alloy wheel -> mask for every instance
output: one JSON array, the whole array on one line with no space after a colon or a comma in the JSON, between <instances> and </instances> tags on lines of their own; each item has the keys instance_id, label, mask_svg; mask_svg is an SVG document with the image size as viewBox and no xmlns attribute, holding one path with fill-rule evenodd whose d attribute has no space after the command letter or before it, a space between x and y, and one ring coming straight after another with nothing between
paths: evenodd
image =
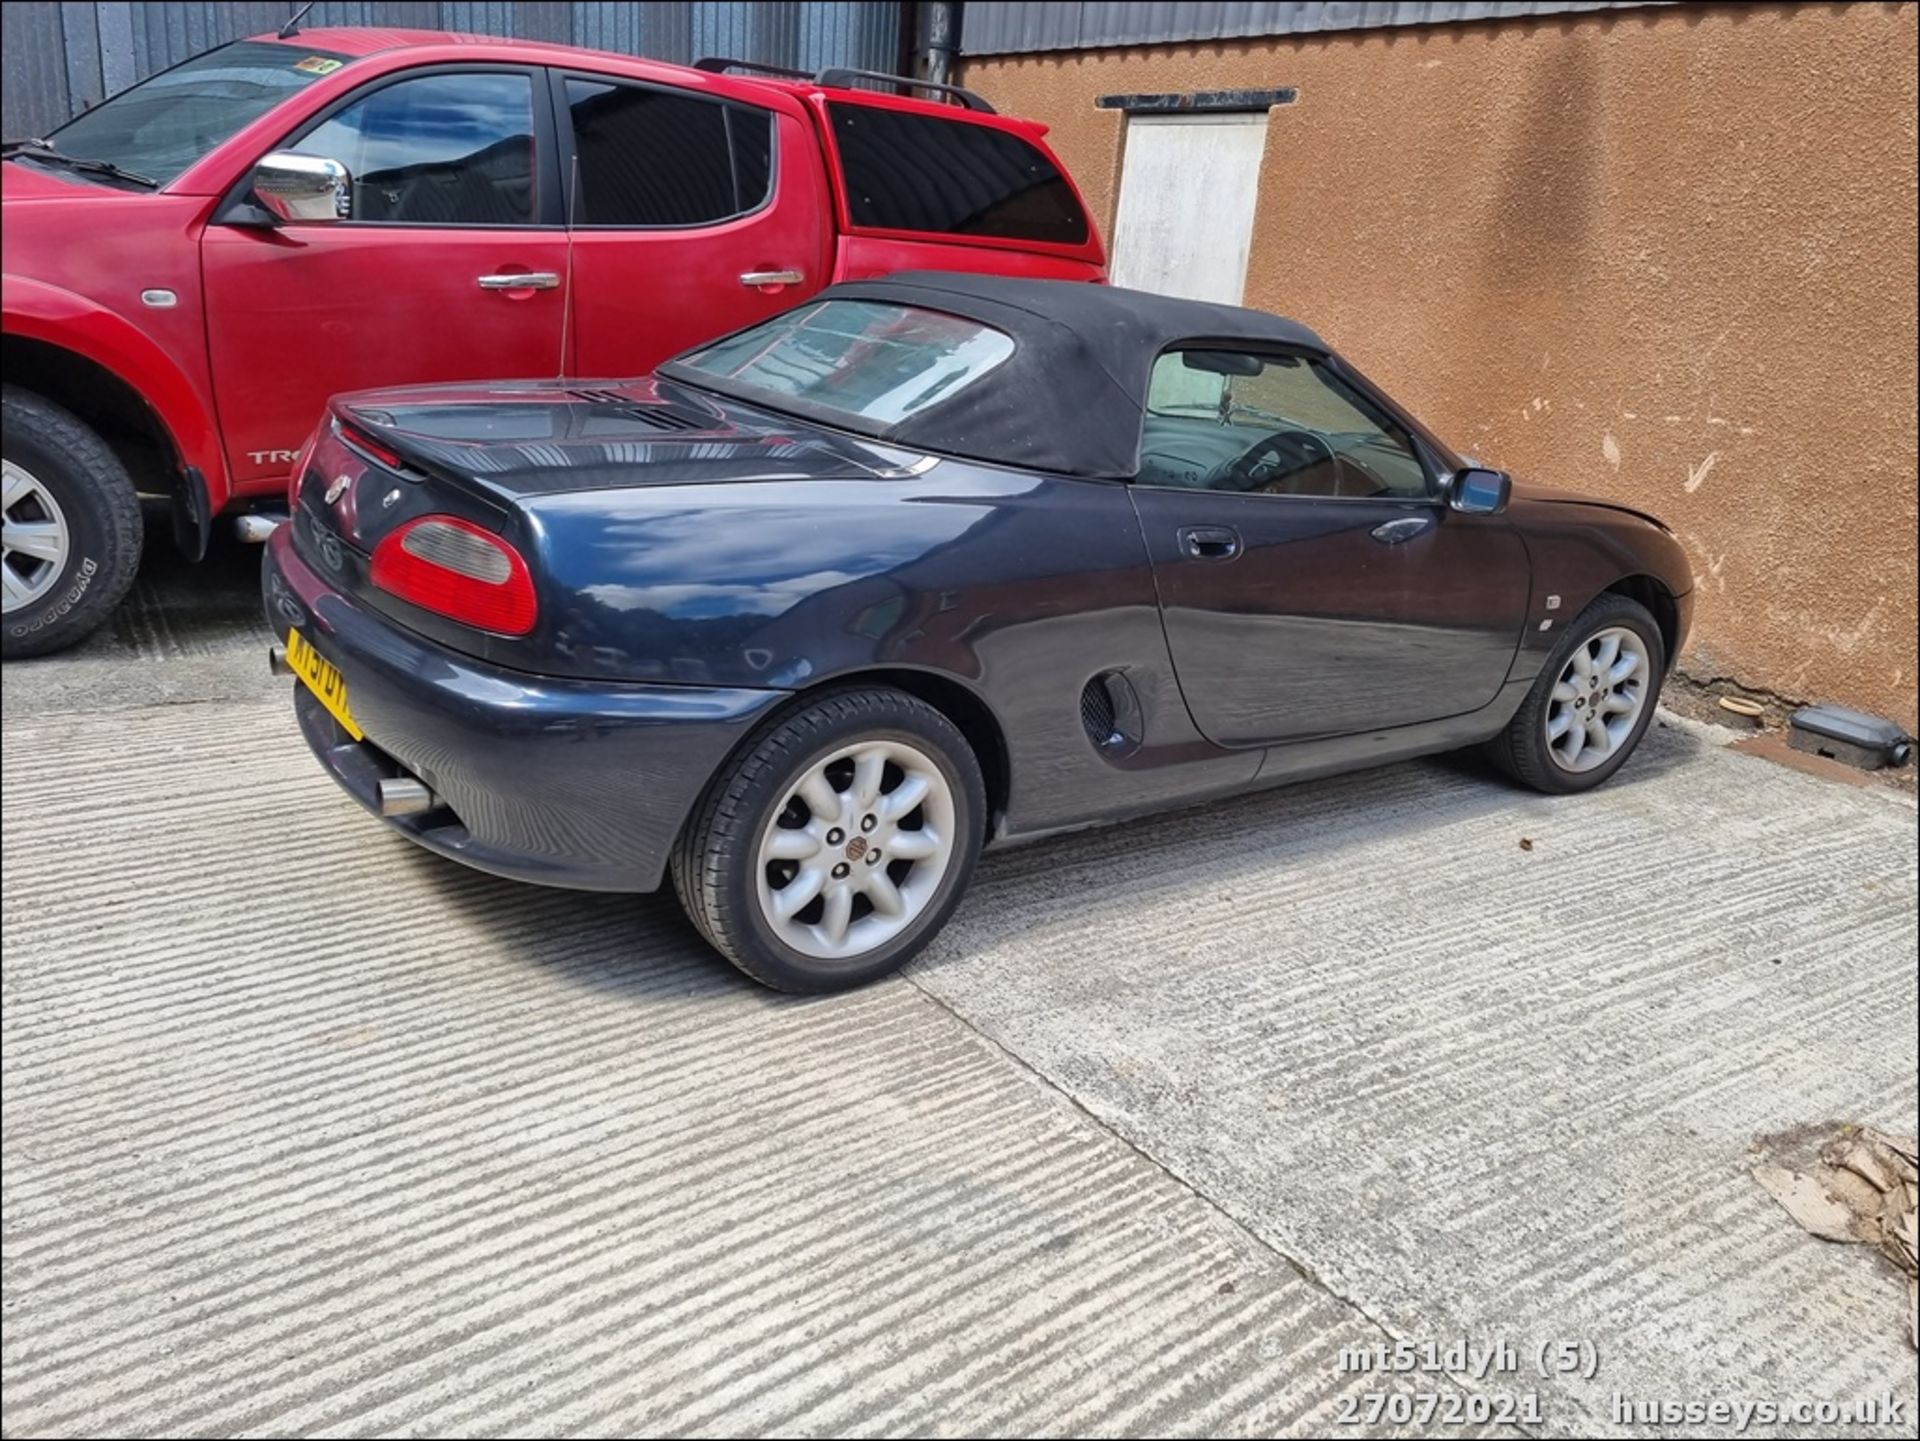
<instances>
[{"instance_id":1,"label":"alloy wheel","mask_svg":"<svg viewBox=\"0 0 1920 1441\"><path fill-rule=\"evenodd\" d=\"M791 785L762 832L756 866L758 900L765 920L780 941L807 957L854 961L905 931L933 900L953 860L957 829L955 800L949 781L934 759L910 743L897 740L865 740L836 750L809 766Z\"/></svg>"},{"instance_id":2,"label":"alloy wheel","mask_svg":"<svg viewBox=\"0 0 1920 1441\"><path fill-rule=\"evenodd\" d=\"M1600 630L1573 650L1552 690L1544 721L1549 754L1558 768L1573 773L1587 772L1604 764L1632 739L1651 693L1651 664L1645 642L1630 627L1614 626Z\"/></svg>"},{"instance_id":3,"label":"alloy wheel","mask_svg":"<svg viewBox=\"0 0 1920 1441\"><path fill-rule=\"evenodd\" d=\"M65 568L70 546L70 536L65 516L48 488L30 472L10 459L0 463L4 479L3 505L3 541L0 545L0 607L6 614L35 603L53 588Z\"/></svg>"}]
</instances>

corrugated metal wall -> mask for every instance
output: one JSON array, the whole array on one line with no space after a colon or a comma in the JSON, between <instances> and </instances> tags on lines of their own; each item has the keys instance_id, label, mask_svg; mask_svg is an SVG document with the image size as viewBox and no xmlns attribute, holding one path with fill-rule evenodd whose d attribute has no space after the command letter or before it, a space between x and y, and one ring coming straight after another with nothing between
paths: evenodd
<instances>
[{"instance_id":1,"label":"corrugated metal wall","mask_svg":"<svg viewBox=\"0 0 1920 1441\"><path fill-rule=\"evenodd\" d=\"M972 56L1152 43L1321 32L1515 18L1663 3L1669 0L1426 0L1422 3L1374 3L1370 0L1254 0L1069 0L1064 3L1029 3L1025 0L969 0L965 7L960 49Z\"/></svg>"},{"instance_id":2,"label":"corrugated metal wall","mask_svg":"<svg viewBox=\"0 0 1920 1441\"><path fill-rule=\"evenodd\" d=\"M381 4L321 0L304 25L363 25L449 30L548 40L686 63L707 53L815 69L831 64L894 71L901 63L904 6L882 0L809 0L805 3L747 0L725 3L539 3L533 0L384 0ZM0 7L0 126L8 138L42 134L81 110L153 73L221 42L277 29L295 8L295 0L205 0L201 3L106 3L48 3L44 0L5 0Z\"/></svg>"}]
</instances>

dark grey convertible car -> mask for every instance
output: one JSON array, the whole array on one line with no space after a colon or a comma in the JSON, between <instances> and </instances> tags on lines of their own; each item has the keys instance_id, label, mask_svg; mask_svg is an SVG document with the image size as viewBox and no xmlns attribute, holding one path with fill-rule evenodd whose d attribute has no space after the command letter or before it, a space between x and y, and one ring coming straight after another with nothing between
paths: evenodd
<instances>
[{"instance_id":1,"label":"dark grey convertible car","mask_svg":"<svg viewBox=\"0 0 1920 1441\"><path fill-rule=\"evenodd\" d=\"M1514 778L1548 792L1582 791L1612 776L1639 741L1689 620L1690 568L1660 522L1609 501L1524 489L1464 461L1301 326L1266 314L1082 284L923 274L835 287L786 314L682 356L645 381L513 383L359 394L338 399L296 468L293 521L270 542L263 583L307 740L342 786L413 840L465 863L532 882L607 890L653 890L668 872L691 917L719 951L762 982L796 991L839 987L886 972L924 945L957 905L981 847L1428 752L1480 744Z\"/></svg>"}]
</instances>

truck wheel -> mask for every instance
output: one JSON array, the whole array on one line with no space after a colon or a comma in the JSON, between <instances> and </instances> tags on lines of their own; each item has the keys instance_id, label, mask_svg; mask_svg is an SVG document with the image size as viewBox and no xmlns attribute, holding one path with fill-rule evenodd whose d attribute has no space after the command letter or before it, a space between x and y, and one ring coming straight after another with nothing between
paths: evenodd
<instances>
[{"instance_id":1,"label":"truck wheel","mask_svg":"<svg viewBox=\"0 0 1920 1441\"><path fill-rule=\"evenodd\" d=\"M136 575L143 538L142 515L132 481L117 456L94 431L64 409L31 392L8 385L0 393L0 417L4 422L4 443L0 453L4 474L4 553L0 555L0 579L4 584L1 656L9 660L50 653L78 642L98 627L123 597Z\"/></svg>"}]
</instances>

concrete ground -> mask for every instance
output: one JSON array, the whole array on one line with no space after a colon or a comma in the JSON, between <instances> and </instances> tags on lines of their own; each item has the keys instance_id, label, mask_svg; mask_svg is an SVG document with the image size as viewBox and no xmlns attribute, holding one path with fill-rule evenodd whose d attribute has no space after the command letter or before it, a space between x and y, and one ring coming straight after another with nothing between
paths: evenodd
<instances>
[{"instance_id":1,"label":"concrete ground","mask_svg":"<svg viewBox=\"0 0 1920 1441\"><path fill-rule=\"evenodd\" d=\"M1389 1424L1397 1404L1459 1409L1537 1396L1536 1435L1631 1435L1614 1402L1901 1399L1905 1420L1848 1434L1912 1435L1916 1382L1900 1284L1870 1253L1809 1238L1745 1174L1756 1136L1839 1117L1911 1132L1916 1117L1916 813L1909 797L1787 771L1673 720L1603 792L1570 801L1526 796L1457 761L1399 766L990 857L949 930L905 976L838 999L792 1000L757 989L705 952L670 900L547 893L467 872L392 837L332 789L298 741L254 616L251 554L224 547L211 570L183 575L159 558L112 629L77 653L4 671L4 1420L8 1434L408 1433L1477 1434L1485 1425ZM1342 1368L1342 1350L1400 1342L1512 1346L1520 1370L1390 1377ZM1574 1345L1586 1375L1536 1375L1544 1344ZM1816 1423L1750 1434L1835 1434Z\"/></svg>"}]
</instances>

